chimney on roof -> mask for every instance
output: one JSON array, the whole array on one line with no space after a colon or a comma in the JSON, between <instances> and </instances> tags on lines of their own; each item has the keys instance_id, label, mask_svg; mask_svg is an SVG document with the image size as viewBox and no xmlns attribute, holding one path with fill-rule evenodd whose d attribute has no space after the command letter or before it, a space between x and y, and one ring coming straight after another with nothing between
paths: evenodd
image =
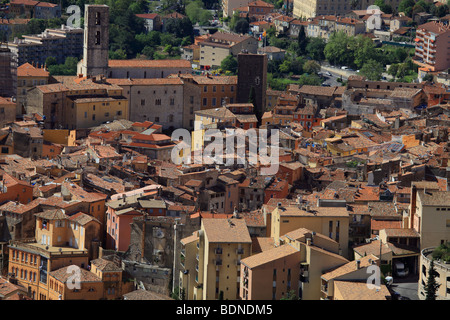
<instances>
[{"instance_id":1,"label":"chimney on roof","mask_svg":"<svg viewBox=\"0 0 450 320\"><path fill-rule=\"evenodd\" d=\"M312 240L309 236L307 239L306 237L306 244L307 246L311 246L312 242Z\"/></svg>"},{"instance_id":2,"label":"chimney on roof","mask_svg":"<svg viewBox=\"0 0 450 320\"><path fill-rule=\"evenodd\" d=\"M356 268L359 269L360 269L361 265L361 261L359 260L357 260L356 263Z\"/></svg>"}]
</instances>

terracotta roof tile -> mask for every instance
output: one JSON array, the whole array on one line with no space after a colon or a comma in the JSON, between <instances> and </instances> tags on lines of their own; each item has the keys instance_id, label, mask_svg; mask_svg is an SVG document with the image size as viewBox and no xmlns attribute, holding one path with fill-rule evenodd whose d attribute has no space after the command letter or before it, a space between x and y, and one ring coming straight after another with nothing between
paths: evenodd
<instances>
[{"instance_id":1,"label":"terracotta roof tile","mask_svg":"<svg viewBox=\"0 0 450 320\"><path fill-rule=\"evenodd\" d=\"M70 267L74 268L72 267L74 266L67 266L51 272L49 274L56 279L62 282L62 283L66 283L67 281L71 281L71 276L74 274L68 270ZM80 272L80 276L79 281L83 283L86 282L101 282L102 280L93 273L84 269L80 268L76 266Z\"/></svg>"},{"instance_id":2,"label":"terracotta roof tile","mask_svg":"<svg viewBox=\"0 0 450 320\"><path fill-rule=\"evenodd\" d=\"M172 60L168 59L162 60L153 60L131 59L126 60L109 60L107 65L111 68L191 68L191 62L187 60L181 59L176 59Z\"/></svg>"},{"instance_id":3,"label":"terracotta roof tile","mask_svg":"<svg viewBox=\"0 0 450 320\"><path fill-rule=\"evenodd\" d=\"M333 269L328 272L327 272L322 275L322 279L324 279L328 281L353 272L357 270L357 260L353 260L339 267ZM370 266L373 262L378 260L378 258L374 255L368 255L359 259L360 263L360 268L364 268Z\"/></svg>"},{"instance_id":4,"label":"terracotta roof tile","mask_svg":"<svg viewBox=\"0 0 450 320\"><path fill-rule=\"evenodd\" d=\"M300 255L300 251L290 245L286 244L270 249L266 250L248 257L241 260L241 263L251 269L257 267L262 266L273 261L287 257L293 255Z\"/></svg>"},{"instance_id":5,"label":"terracotta roof tile","mask_svg":"<svg viewBox=\"0 0 450 320\"><path fill-rule=\"evenodd\" d=\"M214 243L218 242L233 243L251 243L251 239L245 221L241 219L207 219L203 218L202 223L203 227L208 238L208 241Z\"/></svg>"},{"instance_id":6,"label":"terracotta roof tile","mask_svg":"<svg viewBox=\"0 0 450 320\"><path fill-rule=\"evenodd\" d=\"M20 77L47 77L49 76L49 72L42 68L37 68L33 66L29 63L25 63L17 68L17 76Z\"/></svg>"},{"instance_id":7,"label":"terracotta roof tile","mask_svg":"<svg viewBox=\"0 0 450 320\"><path fill-rule=\"evenodd\" d=\"M338 293L343 300L386 300L390 299L391 295L389 291L385 285L380 285L380 289L369 288L366 282L344 281L334 281L334 295L335 297Z\"/></svg>"}]
</instances>

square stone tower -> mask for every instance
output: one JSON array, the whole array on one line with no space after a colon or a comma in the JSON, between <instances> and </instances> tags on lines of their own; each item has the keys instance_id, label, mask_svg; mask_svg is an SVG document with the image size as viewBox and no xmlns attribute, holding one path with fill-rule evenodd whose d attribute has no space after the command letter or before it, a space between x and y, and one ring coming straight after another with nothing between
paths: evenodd
<instances>
[{"instance_id":1,"label":"square stone tower","mask_svg":"<svg viewBox=\"0 0 450 320\"><path fill-rule=\"evenodd\" d=\"M267 83L267 71L268 59L267 55L263 54L239 53L237 58L238 62L238 72L237 99L237 103L245 103L249 102L250 92L254 89L254 110L260 124L262 115L265 111Z\"/></svg>"},{"instance_id":2,"label":"square stone tower","mask_svg":"<svg viewBox=\"0 0 450 320\"><path fill-rule=\"evenodd\" d=\"M109 7L105 5L86 5L85 7L84 26L83 58L79 64L78 73L84 76L94 77L100 75L107 76L108 67L109 30Z\"/></svg>"}]
</instances>

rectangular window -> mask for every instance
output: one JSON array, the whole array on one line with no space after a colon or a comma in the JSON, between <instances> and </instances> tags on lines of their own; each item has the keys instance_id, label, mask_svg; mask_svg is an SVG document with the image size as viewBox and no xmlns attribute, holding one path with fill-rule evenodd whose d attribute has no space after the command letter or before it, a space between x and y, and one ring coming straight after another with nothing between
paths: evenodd
<instances>
[{"instance_id":1,"label":"rectangular window","mask_svg":"<svg viewBox=\"0 0 450 320\"><path fill-rule=\"evenodd\" d=\"M98 31L96 32L95 41L95 45L100 45L101 34L100 31Z\"/></svg>"}]
</instances>

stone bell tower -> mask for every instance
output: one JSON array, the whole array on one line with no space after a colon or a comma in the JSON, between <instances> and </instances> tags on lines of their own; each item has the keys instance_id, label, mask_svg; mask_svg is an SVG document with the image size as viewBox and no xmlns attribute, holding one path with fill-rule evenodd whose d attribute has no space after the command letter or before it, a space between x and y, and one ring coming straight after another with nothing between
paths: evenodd
<instances>
[{"instance_id":1,"label":"stone bell tower","mask_svg":"<svg viewBox=\"0 0 450 320\"><path fill-rule=\"evenodd\" d=\"M109 36L109 7L105 5L85 5L84 27L83 57L78 66L78 74L82 74L84 76L94 77L100 75L106 76L108 71L108 58Z\"/></svg>"}]
</instances>

